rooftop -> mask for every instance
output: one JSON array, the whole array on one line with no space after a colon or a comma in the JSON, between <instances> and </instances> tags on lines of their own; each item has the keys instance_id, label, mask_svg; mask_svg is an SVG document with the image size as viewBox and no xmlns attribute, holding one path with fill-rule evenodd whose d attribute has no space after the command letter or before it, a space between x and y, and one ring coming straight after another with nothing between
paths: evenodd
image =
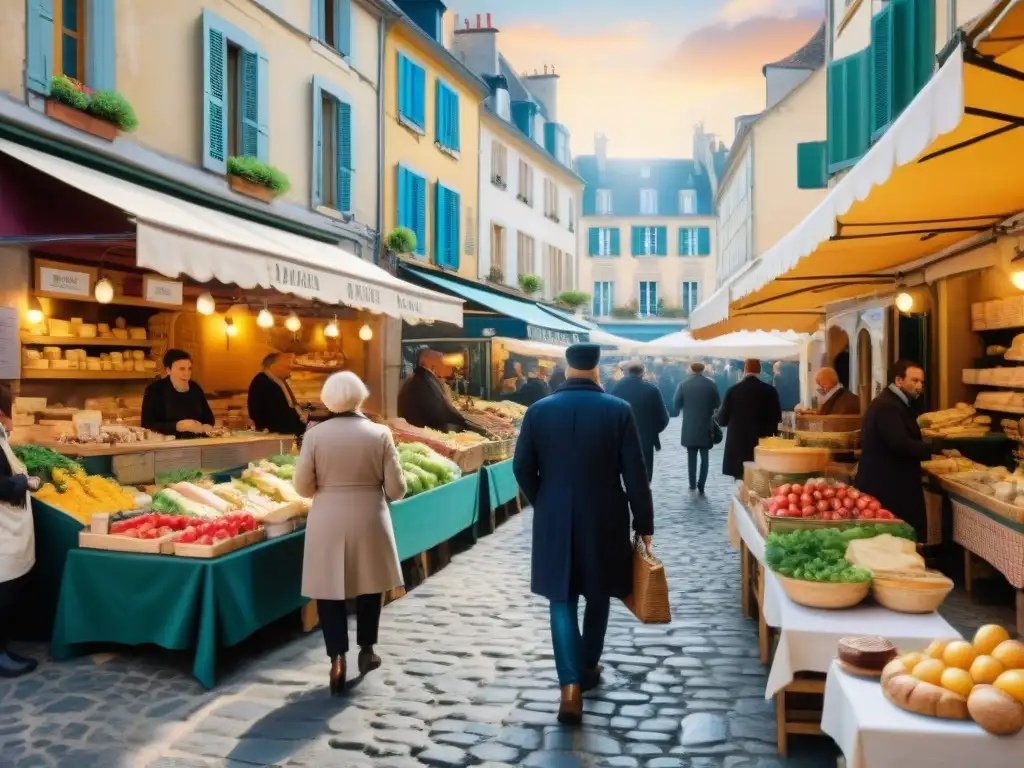
<instances>
[{"instance_id":1,"label":"rooftop","mask_svg":"<svg viewBox=\"0 0 1024 768\"><path fill-rule=\"evenodd\" d=\"M608 158L600 169L596 154L576 157L577 173L587 182L584 194L582 215L594 215L596 211L596 189L612 190L613 210L615 216L640 216L640 190L645 189L656 189L658 215L679 216L679 190L693 189L697 194L696 215L710 215L712 211L710 180L701 167L692 159L668 158L634 159L630 158Z\"/></svg>"},{"instance_id":2,"label":"rooftop","mask_svg":"<svg viewBox=\"0 0 1024 768\"><path fill-rule=\"evenodd\" d=\"M786 57L775 62L769 63L763 66L761 73L765 74L768 68L815 70L824 65L826 50L826 26L824 21L813 36L800 49Z\"/></svg>"}]
</instances>

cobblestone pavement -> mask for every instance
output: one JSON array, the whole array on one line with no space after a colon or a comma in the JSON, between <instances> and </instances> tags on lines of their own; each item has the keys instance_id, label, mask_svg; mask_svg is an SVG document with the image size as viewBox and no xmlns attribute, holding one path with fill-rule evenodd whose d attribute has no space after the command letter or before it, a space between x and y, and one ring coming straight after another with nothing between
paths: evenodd
<instances>
[{"instance_id":1,"label":"cobblestone pavement","mask_svg":"<svg viewBox=\"0 0 1024 768\"><path fill-rule=\"evenodd\" d=\"M763 699L767 673L757 658L755 626L738 615L738 559L727 543L725 512L733 485L719 478L720 452L715 451L706 501L686 492L685 453L675 444L679 423L675 420L666 434L666 450L656 458L655 493L658 513L655 548L668 567L674 618L668 627L640 627L620 605L614 608L607 640L605 684L586 698L584 726L573 731L555 723L558 693L544 603L528 593L530 513L515 517L384 612L379 650L385 662L380 670L352 683L347 697L331 700L326 693L327 664L319 634L297 635L288 628L272 629L228 655L235 660L213 692L203 691L190 675L186 656L133 648L61 664L45 662L37 673L18 681L0 683L0 768L67 766L71 768L179 768L277 766L402 768L406 766L604 766L619 768L833 766L835 750L827 739L792 739L789 759L776 757L774 707Z\"/></svg>"}]
</instances>

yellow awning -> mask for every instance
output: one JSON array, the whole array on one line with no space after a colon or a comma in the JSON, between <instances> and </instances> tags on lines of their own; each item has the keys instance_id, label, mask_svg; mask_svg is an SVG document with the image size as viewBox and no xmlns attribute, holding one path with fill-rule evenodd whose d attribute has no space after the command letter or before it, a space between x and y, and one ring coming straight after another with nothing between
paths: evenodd
<instances>
[{"instance_id":1,"label":"yellow awning","mask_svg":"<svg viewBox=\"0 0 1024 768\"><path fill-rule=\"evenodd\" d=\"M1000 22L980 29L984 16L968 36L983 50L1003 51L994 60L961 43L900 117L808 216L755 262L755 266L732 281L727 315L713 306L698 307L690 317L695 338L710 338L736 330L808 330L822 320L826 303L893 291L905 266L979 236L1024 208L1024 180L1015 169L1024 152L1024 88L1024 46L1009 45L1017 30L1024 32L1024 8L1006 2Z\"/></svg>"}]
</instances>

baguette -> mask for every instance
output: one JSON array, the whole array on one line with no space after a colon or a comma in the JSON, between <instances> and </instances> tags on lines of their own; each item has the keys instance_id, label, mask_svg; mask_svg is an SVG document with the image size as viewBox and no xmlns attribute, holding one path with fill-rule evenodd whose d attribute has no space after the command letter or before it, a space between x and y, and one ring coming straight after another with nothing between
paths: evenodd
<instances>
[{"instance_id":1,"label":"baguette","mask_svg":"<svg viewBox=\"0 0 1024 768\"><path fill-rule=\"evenodd\" d=\"M910 675L898 675L890 679L884 690L890 701L904 709L918 714L946 719L968 720L967 700L962 696L929 683L920 680Z\"/></svg>"}]
</instances>

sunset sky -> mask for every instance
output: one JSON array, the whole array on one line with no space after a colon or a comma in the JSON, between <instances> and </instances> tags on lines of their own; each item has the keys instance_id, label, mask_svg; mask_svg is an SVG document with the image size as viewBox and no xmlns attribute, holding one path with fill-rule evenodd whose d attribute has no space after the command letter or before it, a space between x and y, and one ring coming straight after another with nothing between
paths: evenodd
<instances>
[{"instance_id":1,"label":"sunset sky","mask_svg":"<svg viewBox=\"0 0 1024 768\"><path fill-rule=\"evenodd\" d=\"M471 16L491 12L494 25L500 30L499 48L520 73L552 65L561 76L559 88L559 119L571 130L573 154L592 154L594 133L603 132L609 137L609 154L616 156L691 156L693 125L699 121L728 144L732 141L734 116L758 112L765 107L765 89L761 66L794 52L813 35L824 15L824 2L815 0L446 0L450 15Z\"/></svg>"}]
</instances>

